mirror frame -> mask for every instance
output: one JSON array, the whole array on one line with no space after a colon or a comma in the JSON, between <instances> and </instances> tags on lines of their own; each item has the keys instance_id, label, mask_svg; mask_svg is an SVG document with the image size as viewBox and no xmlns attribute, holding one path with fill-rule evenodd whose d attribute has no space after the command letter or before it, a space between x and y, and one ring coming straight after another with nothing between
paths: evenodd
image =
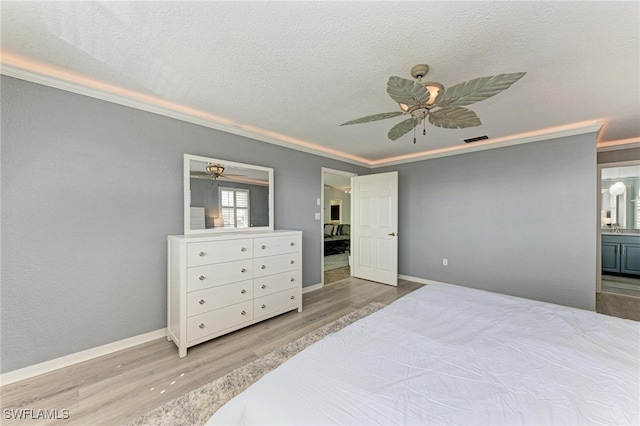
<instances>
[{"instance_id":1,"label":"mirror frame","mask_svg":"<svg viewBox=\"0 0 640 426\"><path fill-rule=\"evenodd\" d=\"M184 207L183 211L184 217L184 234L189 235L202 234L254 232L261 231L274 231L274 199L273 195L274 191L274 169L272 168L242 163L188 154L184 154L184 167L183 171L184 179ZM269 184L268 196L269 225L265 226L241 228L221 228L199 229L191 229L190 212L191 203L190 164L191 161L196 161L208 163L219 163L229 168L242 168L260 171L267 172Z\"/></svg>"}]
</instances>

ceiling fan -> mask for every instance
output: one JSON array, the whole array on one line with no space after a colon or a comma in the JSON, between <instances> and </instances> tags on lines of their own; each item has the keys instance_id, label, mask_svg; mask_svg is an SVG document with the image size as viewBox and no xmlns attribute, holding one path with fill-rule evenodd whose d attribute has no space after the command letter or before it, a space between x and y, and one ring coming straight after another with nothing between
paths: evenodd
<instances>
[{"instance_id":1,"label":"ceiling fan","mask_svg":"<svg viewBox=\"0 0 640 426\"><path fill-rule=\"evenodd\" d=\"M233 174L224 174L225 168L222 164L214 163L207 163L204 171L190 170L190 176L201 179L216 180L219 178L226 178L232 180L236 176L243 176L245 175Z\"/></svg>"},{"instance_id":2,"label":"ceiling fan","mask_svg":"<svg viewBox=\"0 0 640 426\"><path fill-rule=\"evenodd\" d=\"M411 75L417 80L414 81L396 76L390 76L387 85L387 92L390 97L399 104L401 111L396 111L371 115L344 123L340 126L364 123L405 115L410 115L411 117L395 125L388 133L388 138L394 141L414 129L414 143L416 143L415 132L415 127L424 122L423 135L426 134L426 118L434 126L451 129L457 129L478 126L482 124L477 115L469 109L462 107L489 98L507 89L526 74L525 72L498 75L473 79L450 87L445 92L443 84L432 82L422 82L422 78L429 72L429 66L425 64L418 64L411 69Z\"/></svg>"}]
</instances>

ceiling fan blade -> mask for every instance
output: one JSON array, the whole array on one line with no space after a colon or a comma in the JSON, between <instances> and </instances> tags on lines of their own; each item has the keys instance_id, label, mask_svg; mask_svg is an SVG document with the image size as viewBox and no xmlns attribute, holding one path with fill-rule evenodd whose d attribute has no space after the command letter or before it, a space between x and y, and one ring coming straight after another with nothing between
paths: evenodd
<instances>
[{"instance_id":1,"label":"ceiling fan blade","mask_svg":"<svg viewBox=\"0 0 640 426\"><path fill-rule=\"evenodd\" d=\"M455 107L453 108L443 108L431 111L429 111L428 119L431 124L438 127L452 129L456 129L479 126L482 124L476 113L464 107Z\"/></svg>"},{"instance_id":2,"label":"ceiling fan blade","mask_svg":"<svg viewBox=\"0 0 640 426\"><path fill-rule=\"evenodd\" d=\"M503 74L495 76L484 77L470 80L469 81L457 84L448 88L441 99L436 101L436 105L442 107L455 107L467 105L484 100L497 94L507 89L526 74L524 71L519 73Z\"/></svg>"},{"instance_id":3,"label":"ceiling fan blade","mask_svg":"<svg viewBox=\"0 0 640 426\"><path fill-rule=\"evenodd\" d=\"M392 127L388 133L388 138L393 141L397 140L399 138L410 131L420 123L412 118L408 119L403 121L399 123Z\"/></svg>"},{"instance_id":4,"label":"ceiling fan blade","mask_svg":"<svg viewBox=\"0 0 640 426\"><path fill-rule=\"evenodd\" d=\"M395 117L404 114L404 112L400 111L381 113L364 117L357 119L341 124L341 126L347 125L364 123L369 122Z\"/></svg>"},{"instance_id":5,"label":"ceiling fan blade","mask_svg":"<svg viewBox=\"0 0 640 426\"><path fill-rule=\"evenodd\" d=\"M391 76L387 84L387 92L394 101L410 106L422 104L426 103L429 99L429 94L424 85L419 84L414 81L395 76Z\"/></svg>"},{"instance_id":6,"label":"ceiling fan blade","mask_svg":"<svg viewBox=\"0 0 640 426\"><path fill-rule=\"evenodd\" d=\"M211 180L215 180L217 179L219 175L211 174L206 172L200 171L191 171L190 173L190 177L200 179Z\"/></svg>"}]
</instances>

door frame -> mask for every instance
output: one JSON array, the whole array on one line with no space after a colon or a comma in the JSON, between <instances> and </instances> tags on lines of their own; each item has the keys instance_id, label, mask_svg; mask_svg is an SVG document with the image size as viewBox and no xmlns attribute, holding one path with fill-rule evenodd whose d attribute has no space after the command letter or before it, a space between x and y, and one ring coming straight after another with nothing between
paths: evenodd
<instances>
[{"instance_id":1,"label":"door frame","mask_svg":"<svg viewBox=\"0 0 640 426\"><path fill-rule=\"evenodd\" d=\"M325 173L330 174L341 175L350 178L358 175L357 173L323 167L321 169L321 183L320 212L319 231L321 236L320 243L320 252L321 260L320 258L321 278L321 288L325 286L324 273L324 210L325 202L324 189L325 181L324 179ZM352 213L353 209L351 209L350 223L353 223L354 218Z\"/></svg>"},{"instance_id":2,"label":"door frame","mask_svg":"<svg viewBox=\"0 0 640 426\"><path fill-rule=\"evenodd\" d=\"M602 229L600 221L602 206L601 186L602 184L602 169L607 168L612 168L629 166L640 165L640 160L631 160L626 161L607 163L601 163L597 164L597 217L596 264L596 293L601 293L602 287L602 270L601 235Z\"/></svg>"}]
</instances>

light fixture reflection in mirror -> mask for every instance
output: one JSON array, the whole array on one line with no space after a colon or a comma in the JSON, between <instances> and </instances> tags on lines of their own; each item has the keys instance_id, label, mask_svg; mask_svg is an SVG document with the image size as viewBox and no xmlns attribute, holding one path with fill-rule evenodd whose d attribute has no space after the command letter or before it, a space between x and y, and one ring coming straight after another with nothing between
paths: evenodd
<instances>
[{"instance_id":1,"label":"light fixture reflection in mirror","mask_svg":"<svg viewBox=\"0 0 640 426\"><path fill-rule=\"evenodd\" d=\"M185 154L184 161L184 234L192 234L273 230L273 169L265 167Z\"/></svg>"},{"instance_id":2,"label":"light fixture reflection in mirror","mask_svg":"<svg viewBox=\"0 0 640 426\"><path fill-rule=\"evenodd\" d=\"M601 197L600 203L601 207L601 226L603 231L615 230L615 232L635 232L640 229L640 195L636 197L640 192L640 164L635 165L623 165L615 167L610 167L602 168L601 175L602 178L600 187Z\"/></svg>"}]
</instances>

